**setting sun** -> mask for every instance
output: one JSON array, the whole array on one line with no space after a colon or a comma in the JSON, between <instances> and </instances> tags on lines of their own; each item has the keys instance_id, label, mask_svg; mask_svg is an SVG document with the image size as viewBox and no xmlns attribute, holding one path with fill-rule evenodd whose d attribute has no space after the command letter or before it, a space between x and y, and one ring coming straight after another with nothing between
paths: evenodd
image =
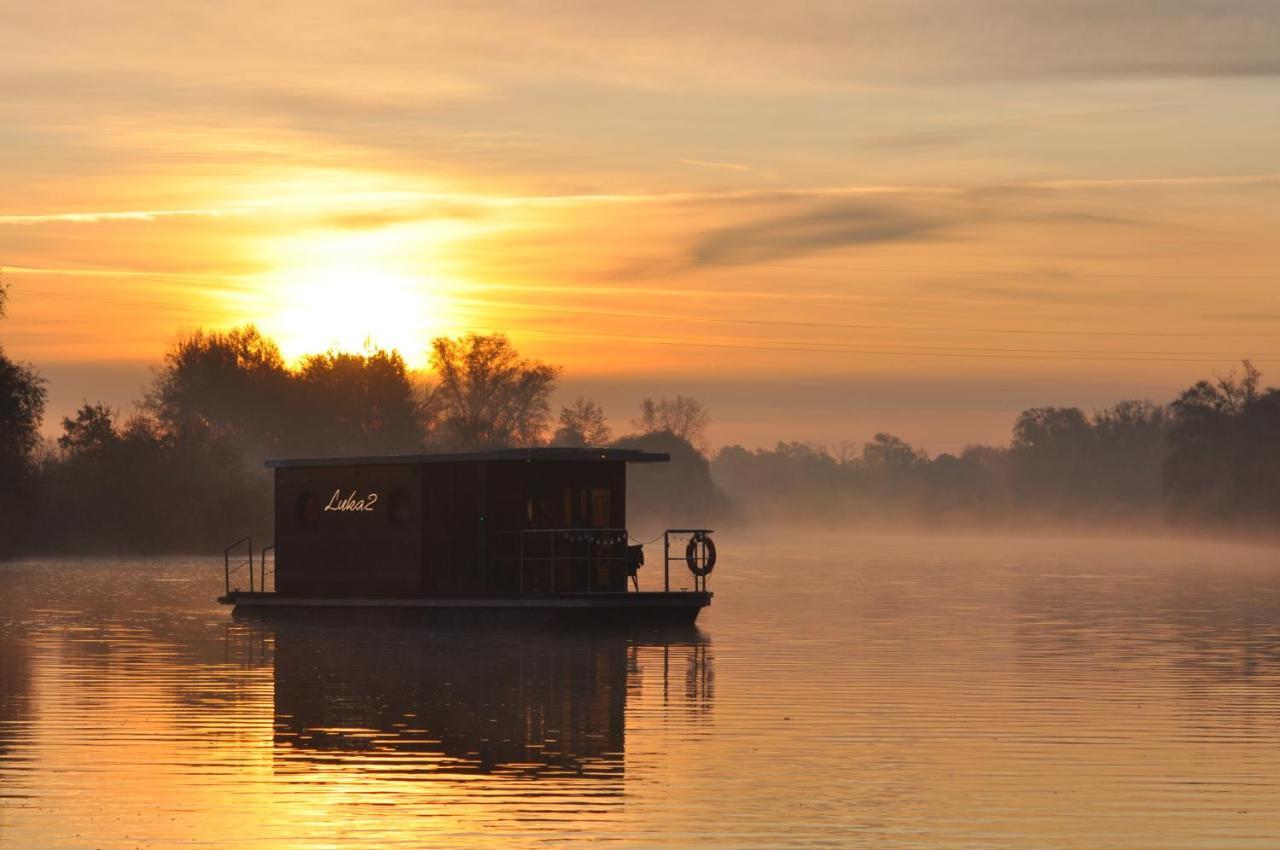
<instances>
[{"instance_id":1,"label":"setting sun","mask_svg":"<svg viewBox=\"0 0 1280 850\"><path fill-rule=\"evenodd\" d=\"M370 345L400 351L412 368L424 368L431 338L450 331L454 323L448 296L453 284L430 271L430 260L419 255L425 250L429 254L431 242L420 226L383 229L371 233L319 232L274 242L271 255L278 269L264 278L262 329L277 340L285 357L292 362L307 354L327 350L358 351Z\"/></svg>"}]
</instances>

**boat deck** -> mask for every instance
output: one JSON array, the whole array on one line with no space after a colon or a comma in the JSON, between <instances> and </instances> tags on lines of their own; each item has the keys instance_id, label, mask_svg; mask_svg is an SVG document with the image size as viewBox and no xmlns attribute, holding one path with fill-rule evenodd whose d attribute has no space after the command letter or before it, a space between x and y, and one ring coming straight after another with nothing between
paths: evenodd
<instances>
[{"instance_id":1,"label":"boat deck","mask_svg":"<svg viewBox=\"0 0 1280 850\"><path fill-rule=\"evenodd\" d=\"M235 615L292 618L329 614L350 618L373 619L389 615L398 619L459 622L504 619L540 622L587 622L599 624L660 624L693 623L702 608L710 604L713 594L706 591L686 591L595 593L573 593L549 595L487 596L464 597L342 598L285 596L276 593L232 591L217 599L221 603L235 606Z\"/></svg>"}]
</instances>

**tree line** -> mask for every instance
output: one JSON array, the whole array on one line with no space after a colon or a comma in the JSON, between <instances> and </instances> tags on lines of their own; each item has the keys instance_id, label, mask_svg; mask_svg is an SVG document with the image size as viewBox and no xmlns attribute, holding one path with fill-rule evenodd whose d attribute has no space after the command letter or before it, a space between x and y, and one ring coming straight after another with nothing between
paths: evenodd
<instances>
[{"instance_id":1,"label":"tree line","mask_svg":"<svg viewBox=\"0 0 1280 850\"><path fill-rule=\"evenodd\" d=\"M885 432L864 444L845 443L834 450L808 443L780 443L772 450L751 450L735 445L719 450L712 465L714 479L733 497L743 518L844 524L900 521L936 525L1020 526L1070 523L1168 525L1274 534L1280 526L1280 390L1262 388L1259 372L1246 360L1242 372L1199 381L1167 405L1132 399L1090 413L1075 407L1036 407L1016 417L1008 446L972 445L959 452L932 456Z\"/></svg>"},{"instance_id":2,"label":"tree line","mask_svg":"<svg viewBox=\"0 0 1280 850\"><path fill-rule=\"evenodd\" d=\"M615 444L675 451L685 461L661 472L642 474L632 492L655 494L649 505L668 511L718 512L723 502L710 479L709 463L691 445L704 442L709 418L699 402L686 396L642 400L634 432L615 441L600 405L581 397L552 417L551 399L561 368L521 356L502 334L435 339L430 352L435 384L416 379L398 352L374 348L358 353L332 351L306 356L294 367L287 366L276 344L251 325L226 331L195 331L176 338L134 409L124 415L99 402L86 403L61 423L61 434L51 443L39 439L46 391L36 368L0 356L0 552L213 551L248 532L269 539L272 513L270 476L262 460L273 457L353 456L547 445L576 446ZM674 501L655 498L664 489L679 491ZM634 503L642 513L647 503L642 497Z\"/></svg>"},{"instance_id":3,"label":"tree line","mask_svg":"<svg viewBox=\"0 0 1280 850\"><path fill-rule=\"evenodd\" d=\"M544 445L615 446L669 452L674 462L631 469L631 522L641 527L736 520L810 522L842 527L861 522L907 521L932 524L1129 521L1273 528L1280 515L1280 390L1262 388L1259 372L1246 362L1244 372L1197 383L1168 405L1129 400L1090 414L1073 407L1034 407L1017 417L1007 446L973 445L958 453L933 456L890 434L877 434L865 444L845 442L834 450L807 443L780 443L770 451L731 446L708 452L709 410L689 396L642 400L630 433L615 437L599 404L580 397L553 415L551 399L562 369L522 355L502 334L435 339L430 349L434 384L422 383L396 351L318 352L289 367L274 342L247 325L227 331L196 330L175 339L134 408L125 414L93 401L63 420L56 441L40 439L47 388L35 367L13 361L0 349L0 556L23 552L212 551L247 532L270 538L272 488L262 460L269 457L350 456ZM7 293L0 284L0 318Z\"/></svg>"}]
</instances>

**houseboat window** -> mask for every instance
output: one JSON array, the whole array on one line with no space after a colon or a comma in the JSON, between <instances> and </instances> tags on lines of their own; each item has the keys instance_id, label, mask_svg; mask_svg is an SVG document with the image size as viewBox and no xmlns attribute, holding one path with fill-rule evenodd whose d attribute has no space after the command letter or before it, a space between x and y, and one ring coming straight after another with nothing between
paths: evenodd
<instances>
[{"instance_id":1,"label":"houseboat window","mask_svg":"<svg viewBox=\"0 0 1280 850\"><path fill-rule=\"evenodd\" d=\"M591 498L591 525L596 528L606 528L610 526L611 504L611 490L598 488L590 490Z\"/></svg>"},{"instance_id":2,"label":"houseboat window","mask_svg":"<svg viewBox=\"0 0 1280 850\"><path fill-rule=\"evenodd\" d=\"M609 488L567 487L562 492L562 509L561 526L567 528L593 527L598 528L606 528L610 526L612 501L612 492Z\"/></svg>"}]
</instances>

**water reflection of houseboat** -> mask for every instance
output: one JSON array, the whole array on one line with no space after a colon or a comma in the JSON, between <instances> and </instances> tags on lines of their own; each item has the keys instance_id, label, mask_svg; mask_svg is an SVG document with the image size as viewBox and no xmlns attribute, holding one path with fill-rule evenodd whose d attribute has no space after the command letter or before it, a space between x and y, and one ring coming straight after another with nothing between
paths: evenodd
<instances>
[{"instance_id":1,"label":"water reflection of houseboat","mask_svg":"<svg viewBox=\"0 0 1280 850\"><path fill-rule=\"evenodd\" d=\"M278 769L303 768L317 760L345 764L367 774L475 774L606 778L623 775L625 711L629 694L643 700L646 675L663 689L654 698L708 707L711 695L706 641L698 632L687 629L676 635L651 635L643 641L617 634L454 633L374 626L335 630L299 623L277 623L266 627L274 643L275 737ZM675 695L669 693L672 678L678 678Z\"/></svg>"},{"instance_id":2,"label":"water reflection of houseboat","mask_svg":"<svg viewBox=\"0 0 1280 850\"><path fill-rule=\"evenodd\" d=\"M661 589L641 590L642 547L631 544L626 524L626 465L668 461L669 455L622 449L541 448L470 453L354 458L274 460L276 541L255 566L252 541L246 538L229 547L225 558L226 594L219 599L242 613L361 612L392 612L415 620L454 621L496 618L541 621L585 620L606 623L692 623L712 597L705 584L717 558L709 529L670 529L654 541L662 540ZM247 544L248 558L235 565L231 556ZM672 583L672 564L692 574ZM276 553L271 567L265 558L268 551Z\"/></svg>"}]
</instances>

